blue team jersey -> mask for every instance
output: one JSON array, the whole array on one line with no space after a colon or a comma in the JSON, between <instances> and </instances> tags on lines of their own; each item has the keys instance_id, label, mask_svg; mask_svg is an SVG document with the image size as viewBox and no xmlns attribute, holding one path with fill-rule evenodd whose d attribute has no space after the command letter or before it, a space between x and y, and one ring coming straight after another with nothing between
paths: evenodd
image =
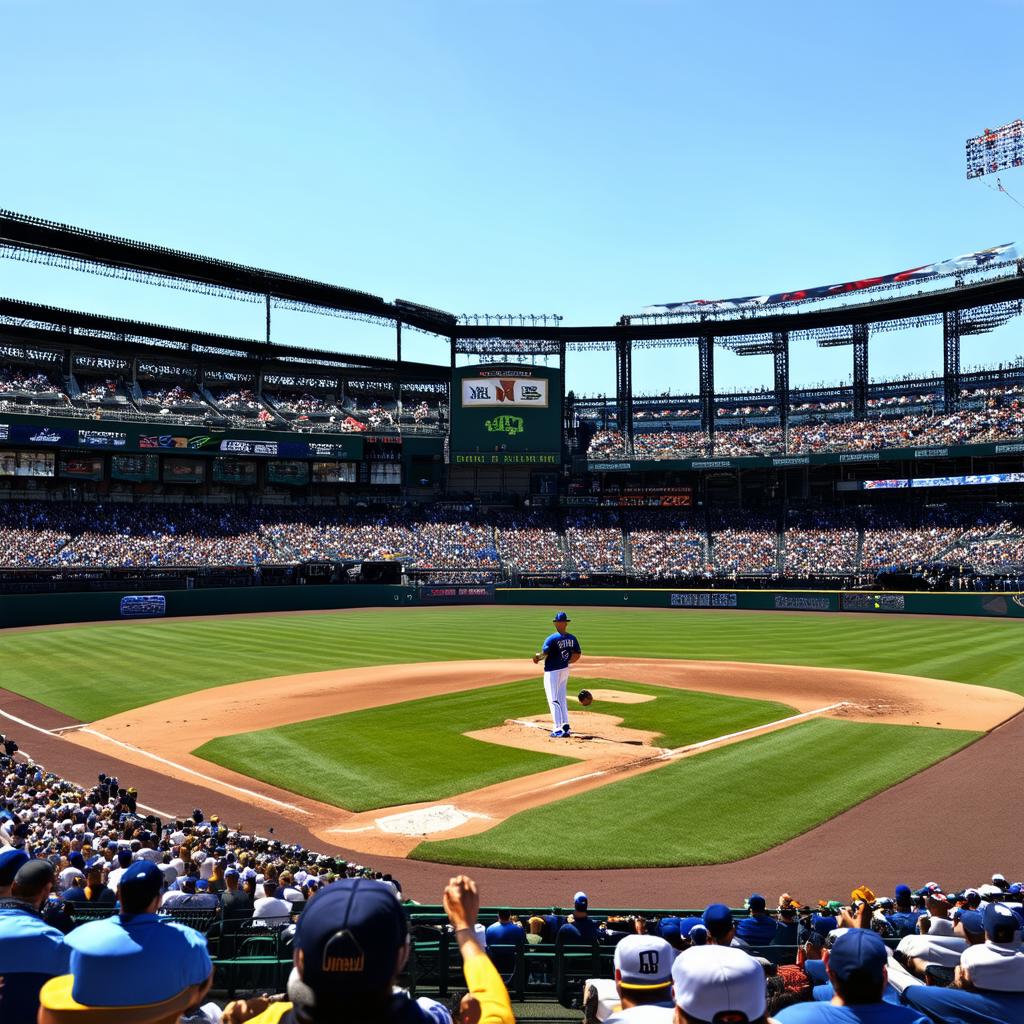
<instances>
[{"instance_id":1,"label":"blue team jersey","mask_svg":"<svg viewBox=\"0 0 1024 1024\"><path fill-rule=\"evenodd\" d=\"M549 671L560 670L569 666L570 662L570 657L573 652L581 652L581 648L576 637L572 634L567 632L563 634L556 632L547 637L542 647L542 651L545 655L544 670Z\"/></svg>"}]
</instances>

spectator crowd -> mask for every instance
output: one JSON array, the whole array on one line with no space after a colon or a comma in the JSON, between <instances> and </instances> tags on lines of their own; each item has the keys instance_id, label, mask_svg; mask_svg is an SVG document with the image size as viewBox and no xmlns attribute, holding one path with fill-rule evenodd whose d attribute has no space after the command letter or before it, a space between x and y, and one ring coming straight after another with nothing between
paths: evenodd
<instances>
[{"instance_id":1,"label":"spectator crowd","mask_svg":"<svg viewBox=\"0 0 1024 1024\"><path fill-rule=\"evenodd\" d=\"M836 576L870 576L899 568L944 564L974 573L1019 575L1024 564L1024 511L1006 505L979 515L952 507L928 507L917 514L873 507L790 510L784 514L742 510L682 511L676 508L568 511L564 516L540 510L482 512L460 506L437 505L387 510L302 507L14 502L0 503L0 568L141 568L192 566L255 567L313 561L401 560L411 571L462 572L464 581L493 580L498 573L626 573L645 579L732 578L754 574L802 579Z\"/></svg>"}]
</instances>

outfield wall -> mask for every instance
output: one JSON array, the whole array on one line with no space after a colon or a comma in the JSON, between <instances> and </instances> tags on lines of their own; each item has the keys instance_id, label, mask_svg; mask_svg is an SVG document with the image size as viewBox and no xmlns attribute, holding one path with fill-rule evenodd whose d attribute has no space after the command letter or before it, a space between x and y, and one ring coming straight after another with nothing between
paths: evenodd
<instances>
[{"instance_id":1,"label":"outfield wall","mask_svg":"<svg viewBox=\"0 0 1024 1024\"><path fill-rule=\"evenodd\" d=\"M480 604L484 600L478 587L451 588L445 595L426 595L416 587L373 585L296 585L279 587L218 588L161 592L159 586L123 592L0 595L0 627L7 627L122 619L122 599L158 594L165 602L162 617L375 607L404 607L422 604ZM499 605L535 605L549 608L597 606L687 609L723 609L816 612L852 611L879 614L934 614L1024 618L1024 595L1005 593L954 593L799 591L755 591L588 588L498 588L492 598Z\"/></svg>"},{"instance_id":2,"label":"outfield wall","mask_svg":"<svg viewBox=\"0 0 1024 1024\"><path fill-rule=\"evenodd\" d=\"M554 607L593 605L648 608L767 610L774 611L831 612L843 611L888 614L934 614L997 617L1024 617L1024 595L1007 593L965 593L821 591L623 589L609 588L521 588L496 590L496 600L500 604L539 605Z\"/></svg>"},{"instance_id":3,"label":"outfield wall","mask_svg":"<svg viewBox=\"0 0 1024 1024\"><path fill-rule=\"evenodd\" d=\"M295 585L278 587L218 588L162 592L158 586L126 592L72 593L25 595L0 595L0 626L18 626L122 619L121 608L122 598L138 595L163 595L166 604L165 617L309 610L328 610L358 607L394 607L410 605L417 601L416 587L369 585Z\"/></svg>"}]
</instances>

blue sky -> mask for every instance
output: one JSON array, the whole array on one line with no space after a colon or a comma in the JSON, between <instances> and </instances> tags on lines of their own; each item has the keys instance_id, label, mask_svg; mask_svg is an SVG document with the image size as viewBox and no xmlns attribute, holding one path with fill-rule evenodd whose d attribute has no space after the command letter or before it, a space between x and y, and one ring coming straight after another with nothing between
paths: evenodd
<instances>
[{"instance_id":1,"label":"blue sky","mask_svg":"<svg viewBox=\"0 0 1024 1024\"><path fill-rule=\"evenodd\" d=\"M366 3L183 2L173 5L7 0L0 7L4 60L0 207L464 312L558 312L571 324L608 323L649 303L777 291L894 271L1008 241L1024 241L1024 210L964 174L964 138L1024 114L1018 79L1024 12L1021 1L809 3L566 2L438 0ZM261 307L0 261L0 293L69 307L256 337L263 331ZM346 320L281 313L275 316L275 339L388 354L392 335ZM936 328L879 337L870 349L874 377L940 368L942 340ZM638 390L694 389L696 352L688 349L639 353L634 366ZM794 346L793 384L839 379L849 374L849 351ZM989 337L964 341L964 364L1003 361L1024 351L1020 325L1012 323ZM571 356L568 385L590 393L615 386L611 355ZM722 356L718 360L719 389L770 383L770 359ZM442 343L410 338L409 355L444 363ZM1024 201L1024 172L1002 174L1005 187Z\"/></svg>"}]
</instances>

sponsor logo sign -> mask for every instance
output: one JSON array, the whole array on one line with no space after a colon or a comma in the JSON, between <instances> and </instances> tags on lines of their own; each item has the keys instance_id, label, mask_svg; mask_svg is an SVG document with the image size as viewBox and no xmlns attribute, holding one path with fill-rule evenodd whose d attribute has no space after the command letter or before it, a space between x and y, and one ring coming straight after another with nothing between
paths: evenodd
<instances>
[{"instance_id":1,"label":"sponsor logo sign","mask_svg":"<svg viewBox=\"0 0 1024 1024\"><path fill-rule=\"evenodd\" d=\"M277 441L266 441L229 439L220 441L220 451L238 454L244 454L268 456L277 456L279 447Z\"/></svg>"},{"instance_id":2,"label":"sponsor logo sign","mask_svg":"<svg viewBox=\"0 0 1024 1024\"><path fill-rule=\"evenodd\" d=\"M1006 444L999 444L995 445L995 454L1009 454L1024 453L1024 443L1010 443Z\"/></svg>"},{"instance_id":3,"label":"sponsor logo sign","mask_svg":"<svg viewBox=\"0 0 1024 1024\"><path fill-rule=\"evenodd\" d=\"M733 592L685 592L683 593L671 593L670 598L670 607L677 608L736 608L738 603L737 594Z\"/></svg>"},{"instance_id":4,"label":"sponsor logo sign","mask_svg":"<svg viewBox=\"0 0 1024 1024\"><path fill-rule=\"evenodd\" d=\"M78 440L80 445L95 447L125 447L127 443L127 437L125 433L106 431L78 430Z\"/></svg>"},{"instance_id":5,"label":"sponsor logo sign","mask_svg":"<svg viewBox=\"0 0 1024 1024\"><path fill-rule=\"evenodd\" d=\"M9 429L9 425L5 424L0 424L0 441L6 441L8 438Z\"/></svg>"},{"instance_id":6,"label":"sponsor logo sign","mask_svg":"<svg viewBox=\"0 0 1024 1024\"><path fill-rule=\"evenodd\" d=\"M490 420L485 421L484 425L488 432L505 434L509 436L516 436L524 432L524 420L520 417L509 415L499 415Z\"/></svg>"},{"instance_id":7,"label":"sponsor logo sign","mask_svg":"<svg viewBox=\"0 0 1024 1024\"><path fill-rule=\"evenodd\" d=\"M731 460L708 460L704 461L692 461L692 469L727 469L732 468L732 464Z\"/></svg>"},{"instance_id":8,"label":"sponsor logo sign","mask_svg":"<svg viewBox=\"0 0 1024 1024\"><path fill-rule=\"evenodd\" d=\"M164 595L130 595L122 597L120 604L120 616L129 618L162 616L166 614L166 599Z\"/></svg>"},{"instance_id":9,"label":"sponsor logo sign","mask_svg":"<svg viewBox=\"0 0 1024 1024\"><path fill-rule=\"evenodd\" d=\"M830 611L830 605L828 596L790 595L774 595L774 609L781 610Z\"/></svg>"},{"instance_id":10,"label":"sponsor logo sign","mask_svg":"<svg viewBox=\"0 0 1024 1024\"><path fill-rule=\"evenodd\" d=\"M870 462L878 462L880 459L880 453L876 452L858 452L854 453L844 453L839 456L840 462L847 463Z\"/></svg>"},{"instance_id":11,"label":"sponsor logo sign","mask_svg":"<svg viewBox=\"0 0 1024 1024\"><path fill-rule=\"evenodd\" d=\"M809 456L794 456L792 457L772 457L772 466L802 466L811 464Z\"/></svg>"},{"instance_id":12,"label":"sponsor logo sign","mask_svg":"<svg viewBox=\"0 0 1024 1024\"><path fill-rule=\"evenodd\" d=\"M177 448L201 449L213 441L209 435L198 435L189 437L177 435L140 435L138 439L138 448L158 448L168 449Z\"/></svg>"},{"instance_id":13,"label":"sponsor logo sign","mask_svg":"<svg viewBox=\"0 0 1024 1024\"><path fill-rule=\"evenodd\" d=\"M481 377L462 379L462 408L497 407L526 407L547 408L549 399L548 390L548 380L544 378L524 378L502 371L501 376L493 378Z\"/></svg>"},{"instance_id":14,"label":"sponsor logo sign","mask_svg":"<svg viewBox=\"0 0 1024 1024\"><path fill-rule=\"evenodd\" d=\"M851 592L840 594L841 605L844 610L857 611L878 611L901 612L905 610L905 599L903 594Z\"/></svg>"},{"instance_id":15,"label":"sponsor logo sign","mask_svg":"<svg viewBox=\"0 0 1024 1024\"><path fill-rule=\"evenodd\" d=\"M949 454L949 448L933 448L931 449L920 449L914 451L914 459L938 457L947 457Z\"/></svg>"}]
</instances>

